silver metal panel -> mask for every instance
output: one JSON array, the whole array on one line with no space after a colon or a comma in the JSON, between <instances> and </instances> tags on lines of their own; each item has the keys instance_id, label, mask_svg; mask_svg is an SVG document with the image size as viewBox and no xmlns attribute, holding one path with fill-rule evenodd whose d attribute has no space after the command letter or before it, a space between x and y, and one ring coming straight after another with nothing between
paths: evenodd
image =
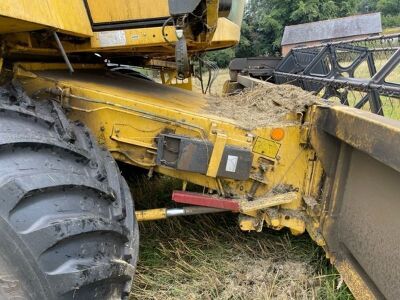
<instances>
[{"instance_id":1,"label":"silver metal panel","mask_svg":"<svg viewBox=\"0 0 400 300\"><path fill-rule=\"evenodd\" d=\"M286 26L285 29L282 41L282 45L287 45L310 42L313 41L325 41L347 37L378 34L382 32L381 15L380 13L373 13L371 14L359 15L323 21L290 26Z\"/></svg>"}]
</instances>

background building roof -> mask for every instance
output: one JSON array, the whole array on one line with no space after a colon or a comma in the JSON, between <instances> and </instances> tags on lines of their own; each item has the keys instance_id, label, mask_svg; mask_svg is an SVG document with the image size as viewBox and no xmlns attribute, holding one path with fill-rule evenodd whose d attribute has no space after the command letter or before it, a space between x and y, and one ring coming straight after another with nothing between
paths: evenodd
<instances>
[{"instance_id":1,"label":"background building roof","mask_svg":"<svg viewBox=\"0 0 400 300\"><path fill-rule=\"evenodd\" d=\"M352 36L377 34L382 32L381 13L373 13L369 14L359 15L323 21L290 26L286 26L285 29L282 41L282 45L296 44L314 41L319 41L342 38Z\"/></svg>"}]
</instances>

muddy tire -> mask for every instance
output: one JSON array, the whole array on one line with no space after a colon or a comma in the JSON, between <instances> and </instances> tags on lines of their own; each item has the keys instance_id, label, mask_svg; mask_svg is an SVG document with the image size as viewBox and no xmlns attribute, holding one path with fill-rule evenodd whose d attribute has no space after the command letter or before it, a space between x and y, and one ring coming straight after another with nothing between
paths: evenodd
<instances>
[{"instance_id":1,"label":"muddy tire","mask_svg":"<svg viewBox=\"0 0 400 300\"><path fill-rule=\"evenodd\" d=\"M133 204L129 190L115 162L108 152L98 146L84 125L68 121L58 104L52 101L32 101L16 84L0 88L0 295L2 299L128 299L138 253L138 229L134 214Z\"/></svg>"}]
</instances>

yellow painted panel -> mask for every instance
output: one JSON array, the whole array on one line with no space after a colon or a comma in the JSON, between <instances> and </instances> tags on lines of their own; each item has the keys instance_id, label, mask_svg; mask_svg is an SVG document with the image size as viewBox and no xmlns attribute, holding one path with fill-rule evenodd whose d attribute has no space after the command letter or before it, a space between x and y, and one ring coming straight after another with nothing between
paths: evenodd
<instances>
[{"instance_id":1,"label":"yellow painted panel","mask_svg":"<svg viewBox=\"0 0 400 300\"><path fill-rule=\"evenodd\" d=\"M217 23L217 27L215 33L213 37L212 42L216 43L219 42L234 42L238 43L240 39L240 35L241 27L236 24L225 18L219 18Z\"/></svg>"},{"instance_id":2,"label":"yellow painted panel","mask_svg":"<svg viewBox=\"0 0 400 300\"><path fill-rule=\"evenodd\" d=\"M162 35L162 27L151 27L149 28L130 29L124 30L105 31L99 32L95 32L93 37L91 39L91 48L110 48L133 47L131 46L140 47L145 47L156 46L166 44L164 37ZM168 26L165 28L165 32L168 36L171 42L177 41L176 40L175 30L173 26Z\"/></svg>"},{"instance_id":3,"label":"yellow painted panel","mask_svg":"<svg viewBox=\"0 0 400 300\"><path fill-rule=\"evenodd\" d=\"M214 144L214 148L210 159L209 166L207 172L207 176L212 177L217 177L217 175L221 161L224 152L227 139L226 135L221 133L217 133L216 139Z\"/></svg>"},{"instance_id":4,"label":"yellow painted panel","mask_svg":"<svg viewBox=\"0 0 400 300\"><path fill-rule=\"evenodd\" d=\"M156 209L144 210L136 211L136 217L138 222L149 221L164 219L168 218L167 217L167 212L165 208L160 208L162 209Z\"/></svg>"},{"instance_id":5,"label":"yellow painted panel","mask_svg":"<svg viewBox=\"0 0 400 300\"><path fill-rule=\"evenodd\" d=\"M92 32L91 27L84 4L82 0L8 0L0 0L0 16L8 17L23 21L20 23L25 24L27 22L57 29L63 32L75 34L83 36L91 36ZM4 32L8 32L5 28L3 23L0 23L0 31ZM9 31L13 31L12 27Z\"/></svg>"},{"instance_id":6,"label":"yellow painted panel","mask_svg":"<svg viewBox=\"0 0 400 300\"><path fill-rule=\"evenodd\" d=\"M139 51L154 52L159 53L160 49L155 47L164 46L163 53L167 54L164 56L174 55L174 48L167 43L162 35L162 27L149 27L147 28L142 28L94 32L94 33L89 43L75 45L71 44L64 45L67 52L95 51L122 50L129 50L129 52ZM214 49L230 47L236 45L240 38L240 28L235 24L224 18L219 18L218 25L217 30L213 38L211 43L207 43L195 42L191 40L188 41L189 51L209 49ZM171 43L177 40L174 26L165 26L165 33Z\"/></svg>"},{"instance_id":7,"label":"yellow painted panel","mask_svg":"<svg viewBox=\"0 0 400 300\"><path fill-rule=\"evenodd\" d=\"M272 140L265 139L260 137L258 137L256 142L253 148L253 152L264 155L271 158L276 158L280 148L280 144Z\"/></svg>"},{"instance_id":8,"label":"yellow painted panel","mask_svg":"<svg viewBox=\"0 0 400 300\"><path fill-rule=\"evenodd\" d=\"M28 31L37 30L42 28L44 27L33 23L23 21L11 18L5 17L1 17L0 15L0 34L9 33L21 32Z\"/></svg>"},{"instance_id":9,"label":"yellow painted panel","mask_svg":"<svg viewBox=\"0 0 400 300\"><path fill-rule=\"evenodd\" d=\"M132 20L140 20L145 19L166 17L169 16L168 0L133 0L87 0L91 16L94 23L117 22Z\"/></svg>"},{"instance_id":10,"label":"yellow painted panel","mask_svg":"<svg viewBox=\"0 0 400 300\"><path fill-rule=\"evenodd\" d=\"M219 18L217 23L217 27L212 39L211 43L207 44L207 50L216 49L220 49L234 46L238 44L240 40L241 32L240 34L241 29L238 25L232 22L226 18Z\"/></svg>"},{"instance_id":11,"label":"yellow painted panel","mask_svg":"<svg viewBox=\"0 0 400 300\"><path fill-rule=\"evenodd\" d=\"M62 95L59 100L69 111L69 117L73 120L79 120L89 127L101 145L107 147L115 159L202 186L225 194L229 193L233 198L244 199L250 194L254 196L254 201L266 199L274 187L283 186L291 187L300 196L292 198L290 202L283 201L272 203L280 206L284 210L290 210L287 214L270 212L266 221L277 229L287 226L295 234L303 233L306 225L302 218L305 212L304 203L301 196L319 197L319 180L310 181L313 176L321 176L321 172L316 172L311 176L306 176L310 167L310 159L315 157L313 150L302 145L301 139L302 133L302 123L292 121L278 124L285 130L285 137L279 144L270 140L271 132L277 125L272 124L250 130L243 128L233 120L214 115L204 110L207 102L202 95L164 86L153 82L140 79L123 77L98 70L76 71L72 77L66 70L34 72L37 76L33 77L23 73L19 77L28 94L32 94L44 88L53 88L56 94ZM167 132L208 141L214 145L218 143L215 132L226 134L226 145L239 147L243 149L253 149L252 169L250 179L242 181L226 178L215 178L204 174L182 171L156 164L157 153L156 148L159 135ZM242 229L249 230L259 229L248 220L242 224ZM154 211L150 214L143 215L141 219L148 219L154 216L163 216L162 211ZM307 226L312 236L318 241L318 236L313 233L318 227ZM265 159L269 155L277 160ZM271 204L263 201L263 205ZM279 157L276 156L279 148ZM262 209L259 207L250 209Z\"/></svg>"},{"instance_id":12,"label":"yellow painted panel","mask_svg":"<svg viewBox=\"0 0 400 300\"><path fill-rule=\"evenodd\" d=\"M148 168L155 167L154 171L213 189L219 189L215 178L200 174L180 171L155 165L154 142L160 133L167 132L208 140L215 145L216 136L210 132L214 129L227 135L226 144L247 149L253 148L253 170L256 172L259 164L268 156L275 157L279 146L279 158L275 162L269 162L269 166L273 165L272 169L266 168L264 181L269 184L260 184L254 197L264 197L270 188L281 184L285 184L303 190L309 159L312 155L309 150L302 147L300 143L301 130L298 123L279 124L285 130L286 136L281 145L268 139L274 126L261 127L250 131L243 129L233 120L223 118L204 111L207 102L202 95L161 85L150 81L122 77L96 71L75 72L71 77L68 72L62 70L34 72L44 80L39 77L34 79L24 78L23 83L29 94L43 88L43 84L55 85L65 89L70 88L68 103L72 108L71 119L78 119L85 123L105 146L120 160ZM233 180L223 179L225 187L239 195L248 195L254 181L238 182ZM283 206L287 209L295 209L301 205L301 201L294 201ZM264 154L258 154L256 151L265 147ZM249 139L249 133L253 137L258 137L258 140ZM255 177L262 176L254 172Z\"/></svg>"}]
</instances>

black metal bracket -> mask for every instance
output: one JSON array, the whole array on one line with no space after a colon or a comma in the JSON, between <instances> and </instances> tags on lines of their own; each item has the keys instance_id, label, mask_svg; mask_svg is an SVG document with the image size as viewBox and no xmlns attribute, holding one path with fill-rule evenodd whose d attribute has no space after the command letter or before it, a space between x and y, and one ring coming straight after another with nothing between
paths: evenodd
<instances>
[{"instance_id":1,"label":"black metal bracket","mask_svg":"<svg viewBox=\"0 0 400 300\"><path fill-rule=\"evenodd\" d=\"M349 91L359 91L366 94L353 105L357 108L363 108L368 102L371 112L383 115L381 96L400 98L400 80L395 82L388 82L387 78L400 66L400 34L387 36L381 36L364 39L331 43L312 47L294 48L281 62L274 73L276 83L280 84L287 83L293 84L315 93L323 93L323 98L328 99L334 97L339 98L342 104L349 105ZM367 64L369 74L368 78L357 78L356 71L363 62ZM380 53L389 54L383 66L378 70L375 58ZM373 43L378 43L383 47L372 47ZM340 62L346 61L346 66Z\"/></svg>"}]
</instances>

